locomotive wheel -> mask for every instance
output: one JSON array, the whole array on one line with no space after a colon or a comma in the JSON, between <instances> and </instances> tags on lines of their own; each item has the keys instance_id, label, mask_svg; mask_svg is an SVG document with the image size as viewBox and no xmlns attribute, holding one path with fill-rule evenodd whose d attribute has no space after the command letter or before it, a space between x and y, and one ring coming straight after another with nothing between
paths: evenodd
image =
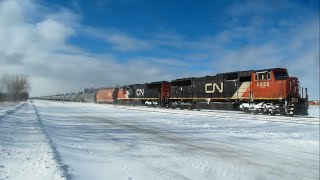
<instances>
[{"instance_id":1,"label":"locomotive wheel","mask_svg":"<svg viewBox=\"0 0 320 180\"><path fill-rule=\"evenodd\" d=\"M270 115L274 116L276 114L275 111L270 111Z\"/></svg>"},{"instance_id":2,"label":"locomotive wheel","mask_svg":"<svg viewBox=\"0 0 320 180\"><path fill-rule=\"evenodd\" d=\"M245 113L249 114L250 112L248 108L244 108L243 111Z\"/></svg>"},{"instance_id":3,"label":"locomotive wheel","mask_svg":"<svg viewBox=\"0 0 320 180\"><path fill-rule=\"evenodd\" d=\"M265 108L264 108L262 112L262 114L268 114L269 113L269 109Z\"/></svg>"}]
</instances>

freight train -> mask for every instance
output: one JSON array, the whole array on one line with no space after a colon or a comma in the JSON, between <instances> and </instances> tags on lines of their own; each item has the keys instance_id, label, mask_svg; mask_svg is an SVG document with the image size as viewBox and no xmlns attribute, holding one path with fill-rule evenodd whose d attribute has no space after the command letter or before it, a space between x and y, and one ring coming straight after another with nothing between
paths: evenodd
<instances>
[{"instance_id":1,"label":"freight train","mask_svg":"<svg viewBox=\"0 0 320 180\"><path fill-rule=\"evenodd\" d=\"M286 68L273 68L268 69L240 71L224 73L220 73L213 76L197 77L192 77L172 80L171 82L165 81L154 82L142 84L135 84L118 87L113 87L94 89L88 89L83 92L67 94L61 94L42 97L39 99L65 101L88 102L128 105L143 105L151 107L159 107L177 109L175 108L194 110L208 109L231 110L241 110L247 113L258 113L274 115L276 114L285 115L308 115L308 98L307 89L299 88L299 83L298 78L289 76Z\"/></svg>"}]
</instances>

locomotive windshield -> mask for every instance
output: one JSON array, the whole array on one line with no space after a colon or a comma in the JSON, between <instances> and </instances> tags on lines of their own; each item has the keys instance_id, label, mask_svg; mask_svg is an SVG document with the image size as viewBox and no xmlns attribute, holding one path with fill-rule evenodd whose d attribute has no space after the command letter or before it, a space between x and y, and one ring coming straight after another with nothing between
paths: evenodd
<instances>
[{"instance_id":1,"label":"locomotive windshield","mask_svg":"<svg viewBox=\"0 0 320 180\"><path fill-rule=\"evenodd\" d=\"M288 75L286 71L274 71L274 74L275 80L283 80L288 78Z\"/></svg>"}]
</instances>

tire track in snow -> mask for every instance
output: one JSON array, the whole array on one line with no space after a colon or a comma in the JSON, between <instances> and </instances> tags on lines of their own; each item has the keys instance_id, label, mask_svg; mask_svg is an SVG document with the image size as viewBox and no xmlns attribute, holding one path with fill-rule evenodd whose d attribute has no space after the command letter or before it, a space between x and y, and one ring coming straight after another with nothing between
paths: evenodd
<instances>
[{"instance_id":1,"label":"tire track in snow","mask_svg":"<svg viewBox=\"0 0 320 180\"><path fill-rule=\"evenodd\" d=\"M176 149L180 149L181 151L190 153L195 152L199 152L202 154L212 156L226 160L229 162L235 163L246 164L252 167L260 167L268 171L272 170L274 174L281 176L284 170L285 174L293 177L295 176L294 172L286 171L286 169L274 169L275 165L274 162L281 163L276 159L281 159L286 162L285 156L290 157L294 155L286 155L286 154L277 152L271 159L274 159L271 161L264 161L264 159L258 157L262 157L267 154L274 153L265 149L253 149L242 145L236 144L229 142L210 139L206 141L197 141L197 139L191 139L184 137L176 136L178 135L174 132L161 131L155 127L146 128L140 127L140 124L127 123L112 119L95 117L95 119L99 119L100 121L138 133L142 133L163 141L172 143L180 146L175 146ZM295 163L289 166L295 167L297 163L298 164L303 164L304 161L301 159L297 159L294 161L289 161ZM253 160L250 158L254 153L257 157L257 159ZM89 119L93 117L82 117Z\"/></svg>"},{"instance_id":2,"label":"tire track in snow","mask_svg":"<svg viewBox=\"0 0 320 180\"><path fill-rule=\"evenodd\" d=\"M166 140L172 142L177 143L186 147L188 147L188 150L198 150L208 154L215 152L214 154L218 152L223 154L219 155L231 157L230 155L236 154L240 149L243 153L247 153L249 154L253 152L258 151L266 153L274 153L265 149L252 149L252 147L247 147L247 146L229 142L204 138L198 139L196 138L192 140L188 139L185 139L185 137L178 137L176 132L164 131L155 127L146 128L142 128L137 124L129 122L130 123L125 123L120 121L107 118L94 117L96 119L100 119L100 121L119 127L125 128L132 131L151 135L163 140ZM283 156L288 156L288 155L279 153L276 155ZM212 145L216 145L218 146L208 147L208 143ZM89 119L93 118L89 116L87 117L81 117ZM303 154L306 152L295 152ZM235 158L238 156L234 156L231 158ZM200 141L206 144L199 143Z\"/></svg>"},{"instance_id":3,"label":"tire track in snow","mask_svg":"<svg viewBox=\"0 0 320 180\"><path fill-rule=\"evenodd\" d=\"M55 146L53 143L53 142L45 128L41 120L41 118L36 107L31 100L31 103L33 107L37 117L39 124L40 128L41 128L45 135L48 140L49 145L53 152L53 157L58 164L60 169L63 174L63 175L66 179L67 180L71 180L72 175L68 172L68 165L65 165L62 161L62 159Z\"/></svg>"},{"instance_id":4,"label":"tire track in snow","mask_svg":"<svg viewBox=\"0 0 320 180\"><path fill-rule=\"evenodd\" d=\"M33 108L29 102L24 102L11 110L0 122L0 173L0 179L47 179L56 180L65 179L62 174L62 172L59 168L57 163L53 158L53 153L39 124Z\"/></svg>"},{"instance_id":5,"label":"tire track in snow","mask_svg":"<svg viewBox=\"0 0 320 180\"><path fill-rule=\"evenodd\" d=\"M185 137L180 137L176 136L176 133L165 132L155 129L140 128L139 125L135 125L131 123L130 124L112 120L113 119L101 118L95 117L95 119L99 119L104 122L111 124L115 126L125 128L132 131L149 135L165 141L170 142L174 144L178 144L186 151L192 152L194 151L201 152L208 155L213 156L227 158L231 160L237 159L245 162L252 165L269 166L266 164L258 164L260 163L250 161L246 158L244 158L248 156L244 156L240 157L239 154L240 150L243 155L245 155L252 153L252 151L244 146L232 143L216 140L209 139L211 142L209 147L207 143L203 144L198 141L194 141L190 139L186 139ZM83 117L86 118L93 118L91 117Z\"/></svg>"},{"instance_id":6,"label":"tire track in snow","mask_svg":"<svg viewBox=\"0 0 320 180\"><path fill-rule=\"evenodd\" d=\"M12 109L6 110L4 113L4 115L0 115L0 120L1 120L6 117L13 114L14 113L23 107L26 103L27 102L24 102L18 105Z\"/></svg>"}]
</instances>

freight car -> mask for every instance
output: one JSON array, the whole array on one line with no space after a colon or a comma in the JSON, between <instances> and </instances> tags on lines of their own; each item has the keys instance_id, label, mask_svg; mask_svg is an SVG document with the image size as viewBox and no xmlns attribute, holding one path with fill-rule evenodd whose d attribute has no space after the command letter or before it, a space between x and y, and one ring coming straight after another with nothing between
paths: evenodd
<instances>
[{"instance_id":1,"label":"freight car","mask_svg":"<svg viewBox=\"0 0 320 180\"><path fill-rule=\"evenodd\" d=\"M81 102L81 97L83 92L79 92L75 94L74 97L74 101L77 102Z\"/></svg>"},{"instance_id":2,"label":"freight car","mask_svg":"<svg viewBox=\"0 0 320 180\"><path fill-rule=\"evenodd\" d=\"M96 102L96 92L97 90L93 88L89 89L85 89L81 96L81 102Z\"/></svg>"},{"instance_id":3,"label":"freight car","mask_svg":"<svg viewBox=\"0 0 320 180\"><path fill-rule=\"evenodd\" d=\"M96 97L96 103L104 103L113 104L115 102L119 88L101 88L97 90Z\"/></svg>"}]
</instances>

